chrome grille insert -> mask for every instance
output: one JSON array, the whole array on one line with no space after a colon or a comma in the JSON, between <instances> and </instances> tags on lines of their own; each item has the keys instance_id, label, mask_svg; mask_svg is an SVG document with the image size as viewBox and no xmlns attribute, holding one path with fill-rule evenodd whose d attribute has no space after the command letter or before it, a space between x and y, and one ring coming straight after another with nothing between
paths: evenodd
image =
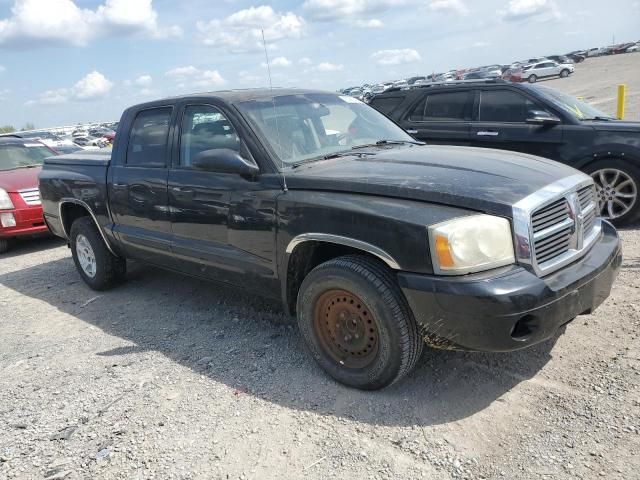
<instances>
[{"instance_id":1,"label":"chrome grille insert","mask_svg":"<svg viewBox=\"0 0 640 480\"><path fill-rule=\"evenodd\" d=\"M600 234L601 227L600 220L596 216L596 195L594 183L587 175L577 174L556 182L525 198L514 206L514 226L516 253L520 263L529 264L537 274L541 276L551 273L584 255Z\"/></svg>"},{"instance_id":2,"label":"chrome grille insert","mask_svg":"<svg viewBox=\"0 0 640 480\"><path fill-rule=\"evenodd\" d=\"M25 203L30 206L41 205L40 194L38 188L34 189L25 189L18 192Z\"/></svg>"}]
</instances>

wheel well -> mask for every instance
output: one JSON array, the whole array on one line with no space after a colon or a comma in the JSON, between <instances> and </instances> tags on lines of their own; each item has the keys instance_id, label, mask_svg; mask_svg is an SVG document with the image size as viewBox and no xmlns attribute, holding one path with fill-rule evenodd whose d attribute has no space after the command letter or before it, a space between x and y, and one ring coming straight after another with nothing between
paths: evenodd
<instances>
[{"instance_id":1,"label":"wheel well","mask_svg":"<svg viewBox=\"0 0 640 480\"><path fill-rule=\"evenodd\" d=\"M74 203L69 202L62 205L61 210L61 221L63 225L65 232L69 235L72 224L79 218L87 216L91 216L89 212L86 208L81 205Z\"/></svg>"},{"instance_id":2,"label":"wheel well","mask_svg":"<svg viewBox=\"0 0 640 480\"><path fill-rule=\"evenodd\" d=\"M290 255L287 267L286 304L290 314L295 315L296 311L296 303L299 290L302 282L309 272L322 263L341 256L354 254L366 256L380 262L379 258L363 250L339 244L319 241L307 241L298 245Z\"/></svg>"}]
</instances>

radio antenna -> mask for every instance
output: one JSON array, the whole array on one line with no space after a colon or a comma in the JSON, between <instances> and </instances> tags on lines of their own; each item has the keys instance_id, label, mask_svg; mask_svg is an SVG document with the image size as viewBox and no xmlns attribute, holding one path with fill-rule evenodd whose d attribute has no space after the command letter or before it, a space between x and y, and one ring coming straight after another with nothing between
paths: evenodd
<instances>
[{"instance_id":1,"label":"radio antenna","mask_svg":"<svg viewBox=\"0 0 640 480\"><path fill-rule=\"evenodd\" d=\"M270 63L265 39L264 30L262 29L261 31L265 56L268 75L270 92L271 94L274 118L276 130L277 144L279 149L282 151L282 146L280 140L280 136L278 122L276 105L275 98L273 91L272 79L270 69ZM286 180L284 161L281 159L282 164L282 168L283 188L286 193L288 190Z\"/></svg>"}]
</instances>

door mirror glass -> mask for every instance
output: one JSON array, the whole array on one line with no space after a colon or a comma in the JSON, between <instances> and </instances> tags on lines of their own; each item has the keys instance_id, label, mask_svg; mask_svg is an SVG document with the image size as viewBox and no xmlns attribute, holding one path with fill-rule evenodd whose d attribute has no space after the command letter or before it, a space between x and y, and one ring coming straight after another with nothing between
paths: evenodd
<instances>
[{"instance_id":1,"label":"door mirror glass","mask_svg":"<svg viewBox=\"0 0 640 480\"><path fill-rule=\"evenodd\" d=\"M528 124L541 125L556 125L561 123L560 119L554 115L542 110L530 110L527 117L526 121Z\"/></svg>"},{"instance_id":2,"label":"door mirror glass","mask_svg":"<svg viewBox=\"0 0 640 480\"><path fill-rule=\"evenodd\" d=\"M235 150L223 148L213 149L203 151L197 154L193 160L193 168L212 172L236 174L246 176L254 176L259 172L259 168L254 164L246 160Z\"/></svg>"}]
</instances>

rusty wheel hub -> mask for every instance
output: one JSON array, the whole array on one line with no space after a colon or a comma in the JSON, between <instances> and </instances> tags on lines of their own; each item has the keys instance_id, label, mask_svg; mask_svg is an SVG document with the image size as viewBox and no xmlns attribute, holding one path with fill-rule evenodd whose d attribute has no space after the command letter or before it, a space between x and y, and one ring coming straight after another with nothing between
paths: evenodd
<instances>
[{"instance_id":1,"label":"rusty wheel hub","mask_svg":"<svg viewBox=\"0 0 640 480\"><path fill-rule=\"evenodd\" d=\"M362 368L368 365L374 360L378 349L378 331L375 319L365 304L356 296L344 290L329 290L321 295L317 300L314 311L314 329L317 337L326 353L339 363L348 368Z\"/></svg>"}]
</instances>

